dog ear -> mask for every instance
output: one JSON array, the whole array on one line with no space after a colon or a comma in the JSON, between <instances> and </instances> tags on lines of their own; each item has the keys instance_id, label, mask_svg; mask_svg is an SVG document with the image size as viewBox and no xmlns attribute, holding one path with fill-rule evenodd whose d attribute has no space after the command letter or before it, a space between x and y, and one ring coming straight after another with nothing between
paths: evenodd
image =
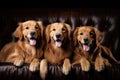
<instances>
[{"instance_id":1,"label":"dog ear","mask_svg":"<svg viewBox=\"0 0 120 80\"><path fill-rule=\"evenodd\" d=\"M94 27L95 32L96 36L96 38L97 44L101 42L103 39L104 38L102 34L98 29Z\"/></svg>"},{"instance_id":2,"label":"dog ear","mask_svg":"<svg viewBox=\"0 0 120 80\"><path fill-rule=\"evenodd\" d=\"M40 31L41 37L43 37L43 33L44 27L42 21L37 21L38 25L40 26L41 32Z\"/></svg>"},{"instance_id":3,"label":"dog ear","mask_svg":"<svg viewBox=\"0 0 120 80\"><path fill-rule=\"evenodd\" d=\"M71 29L72 30L70 25L66 23L65 24L65 25L68 31L68 39L71 40L71 31L72 33Z\"/></svg>"},{"instance_id":4,"label":"dog ear","mask_svg":"<svg viewBox=\"0 0 120 80\"><path fill-rule=\"evenodd\" d=\"M14 36L20 39L22 39L22 35L23 37L22 32L22 23L19 23L18 27L16 29L13 34Z\"/></svg>"},{"instance_id":5,"label":"dog ear","mask_svg":"<svg viewBox=\"0 0 120 80\"><path fill-rule=\"evenodd\" d=\"M51 42L50 41L50 30L51 24L47 25L47 26L45 30L45 32L47 43Z\"/></svg>"},{"instance_id":6,"label":"dog ear","mask_svg":"<svg viewBox=\"0 0 120 80\"><path fill-rule=\"evenodd\" d=\"M78 31L78 27L76 27L73 33L73 36L74 46L78 45L77 44L77 37Z\"/></svg>"}]
</instances>

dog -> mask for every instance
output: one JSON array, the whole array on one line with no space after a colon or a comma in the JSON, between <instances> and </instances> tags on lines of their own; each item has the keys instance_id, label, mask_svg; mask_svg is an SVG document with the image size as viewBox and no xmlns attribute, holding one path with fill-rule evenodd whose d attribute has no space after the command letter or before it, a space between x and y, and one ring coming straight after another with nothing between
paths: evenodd
<instances>
[{"instance_id":1,"label":"dog","mask_svg":"<svg viewBox=\"0 0 120 80\"><path fill-rule=\"evenodd\" d=\"M81 27L76 27L76 28L73 33L74 49L74 55L75 53L72 63L72 65L78 64L82 65L81 66L82 71L89 71L92 64L93 65L94 65L96 71L100 72L100 71L104 70L105 66L111 66L111 63L112 61L119 64L119 61L116 60L109 48L106 47L101 44L101 40L102 41L104 37L100 31L96 28L91 26L79 26Z\"/></svg>"},{"instance_id":2,"label":"dog","mask_svg":"<svg viewBox=\"0 0 120 80\"><path fill-rule=\"evenodd\" d=\"M56 23L52 23L48 25L47 26L45 30L46 40L46 46L44 52L44 58L41 62L40 67L40 71L42 72L40 72L42 79L45 79L45 77L47 73L47 68L48 64L58 65L62 65L62 70L63 74L67 75L67 73L68 75L71 68L71 64L70 57L72 53L71 42L71 26L69 24L61 22L54 22Z\"/></svg>"},{"instance_id":3,"label":"dog","mask_svg":"<svg viewBox=\"0 0 120 80\"><path fill-rule=\"evenodd\" d=\"M40 62L39 62L42 57L43 53L43 32L44 28L42 22L43 21L30 20L26 20L28 21L20 22L18 26L13 33L13 34L17 39L18 37L18 41L14 41L7 44L3 47L0 53L0 61L3 62L8 62L12 63L16 66L19 67L23 65L25 63L29 64L29 69L30 71L34 71L39 70L39 66Z\"/></svg>"}]
</instances>

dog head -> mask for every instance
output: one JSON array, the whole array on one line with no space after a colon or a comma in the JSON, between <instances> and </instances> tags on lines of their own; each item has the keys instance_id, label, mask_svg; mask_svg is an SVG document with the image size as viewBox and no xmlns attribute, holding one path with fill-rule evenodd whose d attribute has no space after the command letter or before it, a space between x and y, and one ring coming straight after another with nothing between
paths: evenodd
<instances>
[{"instance_id":1,"label":"dog head","mask_svg":"<svg viewBox=\"0 0 120 80\"><path fill-rule=\"evenodd\" d=\"M29 20L24 22L19 23L19 25L13 34L13 35L21 40L24 40L29 43L29 44L34 46L34 44L35 46L38 38L42 38L43 34L43 26L41 21Z\"/></svg>"},{"instance_id":2,"label":"dog head","mask_svg":"<svg viewBox=\"0 0 120 80\"><path fill-rule=\"evenodd\" d=\"M76 45L79 44L81 45L84 51L90 51L93 46L94 44L94 46L98 45L103 38L103 36L99 30L97 28L89 26L80 26L82 27L77 27L74 32L73 35L74 44Z\"/></svg>"},{"instance_id":3,"label":"dog head","mask_svg":"<svg viewBox=\"0 0 120 80\"><path fill-rule=\"evenodd\" d=\"M70 40L71 29L70 25L69 25L65 23L59 22L60 23L56 23L58 22L50 24L46 27L46 31L45 31L47 43L48 43L52 42L56 45L54 46L61 47L64 40L69 39Z\"/></svg>"}]
</instances>

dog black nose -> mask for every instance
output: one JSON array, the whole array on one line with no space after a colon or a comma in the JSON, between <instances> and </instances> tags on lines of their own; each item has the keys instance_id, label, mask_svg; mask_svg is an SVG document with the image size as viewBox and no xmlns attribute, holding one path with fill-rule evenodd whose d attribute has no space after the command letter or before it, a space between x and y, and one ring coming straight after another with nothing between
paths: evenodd
<instances>
[{"instance_id":1,"label":"dog black nose","mask_svg":"<svg viewBox=\"0 0 120 80\"><path fill-rule=\"evenodd\" d=\"M30 35L33 36L35 35L35 32L30 32Z\"/></svg>"},{"instance_id":2,"label":"dog black nose","mask_svg":"<svg viewBox=\"0 0 120 80\"><path fill-rule=\"evenodd\" d=\"M61 34L57 34L56 37L56 38L60 38L61 36Z\"/></svg>"},{"instance_id":3,"label":"dog black nose","mask_svg":"<svg viewBox=\"0 0 120 80\"><path fill-rule=\"evenodd\" d=\"M87 38L85 38L84 41L85 43L89 43L89 39Z\"/></svg>"}]
</instances>

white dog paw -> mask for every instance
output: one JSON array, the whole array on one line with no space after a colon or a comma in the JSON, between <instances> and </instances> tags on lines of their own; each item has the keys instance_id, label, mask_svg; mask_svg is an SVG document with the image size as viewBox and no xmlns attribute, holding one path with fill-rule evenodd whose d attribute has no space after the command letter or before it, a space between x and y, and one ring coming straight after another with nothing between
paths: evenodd
<instances>
[{"instance_id":1,"label":"white dog paw","mask_svg":"<svg viewBox=\"0 0 120 80\"><path fill-rule=\"evenodd\" d=\"M18 67L23 65L24 61L22 60L16 59L13 64L16 66L18 66Z\"/></svg>"}]
</instances>

